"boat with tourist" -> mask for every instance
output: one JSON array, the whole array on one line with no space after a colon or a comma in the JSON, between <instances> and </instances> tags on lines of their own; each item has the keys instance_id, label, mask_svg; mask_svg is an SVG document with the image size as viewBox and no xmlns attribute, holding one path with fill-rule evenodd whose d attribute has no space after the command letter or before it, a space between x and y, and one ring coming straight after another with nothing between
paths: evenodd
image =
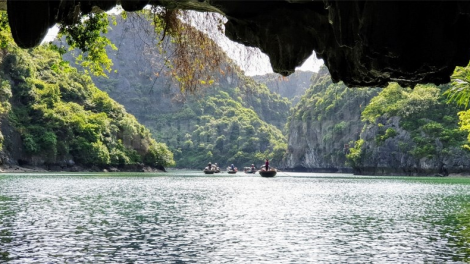
<instances>
[{"instance_id":1,"label":"boat with tourist","mask_svg":"<svg viewBox=\"0 0 470 264\"><path fill-rule=\"evenodd\" d=\"M230 174L236 174L238 171L237 167L234 166L234 164L232 164L228 167L227 168L227 172Z\"/></svg>"},{"instance_id":2,"label":"boat with tourist","mask_svg":"<svg viewBox=\"0 0 470 264\"><path fill-rule=\"evenodd\" d=\"M251 168L249 167L245 167L244 170L245 174L255 174L256 172L256 170L251 170Z\"/></svg>"},{"instance_id":3,"label":"boat with tourist","mask_svg":"<svg viewBox=\"0 0 470 264\"><path fill-rule=\"evenodd\" d=\"M264 170L260 170L259 173L262 177L273 177L277 174L277 170L275 169L269 169L268 171Z\"/></svg>"},{"instance_id":4,"label":"boat with tourist","mask_svg":"<svg viewBox=\"0 0 470 264\"><path fill-rule=\"evenodd\" d=\"M277 174L277 170L269 166L269 161L267 158L265 161L265 164L260 168L259 173L262 177L273 177Z\"/></svg>"},{"instance_id":5,"label":"boat with tourist","mask_svg":"<svg viewBox=\"0 0 470 264\"><path fill-rule=\"evenodd\" d=\"M215 173L220 173L220 168L219 168L217 163L214 164L215 169Z\"/></svg>"},{"instance_id":6,"label":"boat with tourist","mask_svg":"<svg viewBox=\"0 0 470 264\"><path fill-rule=\"evenodd\" d=\"M216 165L218 164L216 162L213 166L211 162L209 162L207 166L204 168L203 172L206 174L211 174L218 173L220 172L220 168Z\"/></svg>"},{"instance_id":7,"label":"boat with tourist","mask_svg":"<svg viewBox=\"0 0 470 264\"><path fill-rule=\"evenodd\" d=\"M256 173L256 169L253 163L250 167L244 167L244 170L245 174L254 174Z\"/></svg>"}]
</instances>

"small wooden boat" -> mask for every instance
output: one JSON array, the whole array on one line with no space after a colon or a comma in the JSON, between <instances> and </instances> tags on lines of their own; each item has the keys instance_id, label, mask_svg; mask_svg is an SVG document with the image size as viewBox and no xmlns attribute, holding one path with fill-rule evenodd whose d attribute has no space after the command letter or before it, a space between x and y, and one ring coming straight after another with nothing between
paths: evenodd
<instances>
[{"instance_id":1,"label":"small wooden boat","mask_svg":"<svg viewBox=\"0 0 470 264\"><path fill-rule=\"evenodd\" d=\"M245 174L255 174L257 170L256 169L252 169L252 167L244 167L244 170Z\"/></svg>"},{"instance_id":2,"label":"small wooden boat","mask_svg":"<svg viewBox=\"0 0 470 264\"><path fill-rule=\"evenodd\" d=\"M229 170L228 173L231 174L236 174L237 172L237 170Z\"/></svg>"},{"instance_id":3,"label":"small wooden boat","mask_svg":"<svg viewBox=\"0 0 470 264\"><path fill-rule=\"evenodd\" d=\"M202 171L206 174L213 174L216 172L213 170L206 170L206 169Z\"/></svg>"},{"instance_id":4,"label":"small wooden boat","mask_svg":"<svg viewBox=\"0 0 470 264\"><path fill-rule=\"evenodd\" d=\"M275 170L264 171L260 170L259 173L262 177L274 177L277 173L277 171Z\"/></svg>"}]
</instances>

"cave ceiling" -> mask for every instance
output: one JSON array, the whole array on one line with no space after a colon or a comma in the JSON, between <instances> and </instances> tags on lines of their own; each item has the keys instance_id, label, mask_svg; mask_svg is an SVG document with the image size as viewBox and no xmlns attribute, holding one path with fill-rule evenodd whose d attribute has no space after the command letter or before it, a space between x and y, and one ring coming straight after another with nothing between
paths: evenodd
<instances>
[{"instance_id":1,"label":"cave ceiling","mask_svg":"<svg viewBox=\"0 0 470 264\"><path fill-rule=\"evenodd\" d=\"M283 75L289 75L314 52L318 58L323 59L334 81L342 81L350 87L362 87L385 86L390 82L397 82L403 86L413 86L420 83L428 83L441 84L449 82L451 74L456 66L466 66L470 59L470 1L353 1L332 1L328 0L308 1L282 1L180 0L101 0L91 1L69 0L36 1L14 0L0 0L0 9L7 10L13 36L17 44L23 48L30 48L38 45L46 34L48 29L56 23L76 23L81 15L98 10L108 10L120 3L126 11L134 11L142 9L145 5L150 4L172 8L219 12L227 17L226 30L227 37L246 46L257 47L269 56L274 71Z\"/></svg>"}]
</instances>

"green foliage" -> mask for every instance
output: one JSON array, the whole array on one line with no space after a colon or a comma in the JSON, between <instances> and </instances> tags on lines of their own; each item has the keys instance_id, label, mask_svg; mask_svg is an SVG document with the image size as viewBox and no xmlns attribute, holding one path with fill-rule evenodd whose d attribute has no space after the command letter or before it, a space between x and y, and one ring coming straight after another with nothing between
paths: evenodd
<instances>
[{"instance_id":1,"label":"green foliage","mask_svg":"<svg viewBox=\"0 0 470 264\"><path fill-rule=\"evenodd\" d=\"M239 97L230 94L218 87L208 88L208 93L201 98L192 98L185 102L185 106L175 113L155 117L155 123L149 125L155 129L154 133L167 143L176 155L177 166L187 168L200 168L210 161L217 162L221 165L234 163L242 166L254 163L261 163L265 158L273 159L274 164L281 161L287 147L286 140L282 133L278 128L263 121L254 110L247 108L247 100L240 101ZM269 103L273 103L269 93L265 95ZM195 112L199 109L204 115L196 116ZM247 95L239 94L243 98L247 98ZM184 150L179 155L177 149Z\"/></svg>"},{"instance_id":2,"label":"green foliage","mask_svg":"<svg viewBox=\"0 0 470 264\"><path fill-rule=\"evenodd\" d=\"M286 140L281 131L284 128L291 104L287 99L270 92L266 87L255 82L250 78L244 76L242 72L235 68L230 69L232 64L224 56L224 64L213 71L201 70L208 75L200 75L199 84L205 89L199 89L193 93L181 93L180 86L172 80L176 71L166 68L166 62L174 48L173 43L164 42L168 46L163 55L147 48L143 57L139 49L137 54L127 45L128 41L135 43L134 39L128 40L128 34L120 51L110 53L114 61L123 61L115 65L120 75L111 73L108 80L101 77L95 78L98 87L105 87L111 96L121 103L152 131L158 141L165 142L173 153L178 167L191 168L202 168L210 159L220 164L235 163L239 166L261 162L266 158L275 157L274 163L280 162L285 150ZM133 27L121 21L108 35L113 40L131 32ZM199 47L192 45L190 50L192 54L205 55L204 47ZM154 39L144 37L143 42L156 44ZM127 21L136 21L135 14L129 14ZM195 61L187 65L201 66L202 61ZM145 27L145 21L138 20Z\"/></svg>"},{"instance_id":3,"label":"green foliage","mask_svg":"<svg viewBox=\"0 0 470 264\"><path fill-rule=\"evenodd\" d=\"M467 134L467 141L463 146L465 149L470 150L470 144L467 142L470 142L470 110L466 110L468 111L462 111L458 113L458 114L460 121L460 130L466 132Z\"/></svg>"},{"instance_id":4,"label":"green foliage","mask_svg":"<svg viewBox=\"0 0 470 264\"><path fill-rule=\"evenodd\" d=\"M23 138L23 145L27 153L34 154L35 154L39 152L39 147L35 140L31 134L24 134L22 140Z\"/></svg>"},{"instance_id":5,"label":"green foliage","mask_svg":"<svg viewBox=\"0 0 470 264\"><path fill-rule=\"evenodd\" d=\"M356 141L354 143L354 147L353 147L349 149L349 153L346 154L347 161L350 166L354 168L357 168L362 166L362 165L364 154L363 148L365 141L364 139L360 139ZM351 146L354 142L350 142Z\"/></svg>"},{"instance_id":6,"label":"green foliage","mask_svg":"<svg viewBox=\"0 0 470 264\"><path fill-rule=\"evenodd\" d=\"M8 21L8 16L6 12L7 11L0 11L0 50L8 50L15 46L10 44L13 43L9 26Z\"/></svg>"},{"instance_id":7,"label":"green foliage","mask_svg":"<svg viewBox=\"0 0 470 264\"><path fill-rule=\"evenodd\" d=\"M460 106L467 108L470 101L470 65L466 67L456 67L454 72L451 78L452 82L452 86L444 94L447 95L449 103L455 103Z\"/></svg>"},{"instance_id":8,"label":"green foliage","mask_svg":"<svg viewBox=\"0 0 470 264\"><path fill-rule=\"evenodd\" d=\"M389 138L392 138L396 136L397 134L396 130L392 128L387 128L384 134L383 135L379 135L376 139L377 143L379 143L383 142Z\"/></svg>"},{"instance_id":9,"label":"green foliage","mask_svg":"<svg viewBox=\"0 0 470 264\"><path fill-rule=\"evenodd\" d=\"M87 71L88 70L93 74L99 76L106 76L106 71L110 72L113 64L106 51L106 48L117 49L115 45L111 43L109 39L102 35L107 33L109 24L107 13L91 13L82 18L83 22L74 24L73 25L61 24L59 31L59 37L65 36L65 38L70 50L78 48L83 52L76 57L77 62ZM56 48L63 53L65 52L64 48Z\"/></svg>"},{"instance_id":10,"label":"green foliage","mask_svg":"<svg viewBox=\"0 0 470 264\"><path fill-rule=\"evenodd\" d=\"M379 144L389 138L393 138L397 135L397 131L393 128L389 127L384 132L384 124L388 123L391 117L400 117L400 128L405 130L411 135L412 141L406 149L406 152L417 158L433 158L451 152L452 148L462 146L465 141L463 136L463 132L458 130L457 123L457 108L446 104L446 99L444 95L454 88L448 86L418 85L413 90L406 88L402 88L395 84L391 84L372 100L362 113L362 120L370 122L372 126L377 125L379 132L375 142Z\"/></svg>"},{"instance_id":11,"label":"green foliage","mask_svg":"<svg viewBox=\"0 0 470 264\"><path fill-rule=\"evenodd\" d=\"M169 151L166 145L162 143L158 143L154 142L150 147L148 152L147 153L144 157L144 163L147 165L156 165L169 166L173 166L176 164L173 160L173 152Z\"/></svg>"},{"instance_id":12,"label":"green foliage","mask_svg":"<svg viewBox=\"0 0 470 264\"><path fill-rule=\"evenodd\" d=\"M296 121L309 122L329 120L337 120L342 118L335 115L339 113L354 113L362 111L362 110L372 97L378 93L378 89L374 88L355 88L353 89L346 87L343 83L333 84L329 76L325 76L319 80L317 84L307 90L305 95L301 99L298 105L292 110L294 114L293 118L290 118L290 123ZM335 129L335 134L348 126L344 123L340 123Z\"/></svg>"},{"instance_id":13,"label":"green foliage","mask_svg":"<svg viewBox=\"0 0 470 264\"><path fill-rule=\"evenodd\" d=\"M0 74L2 78L0 82L0 114L4 114L10 110L9 117L10 123L17 129L21 136L24 149L29 156L41 156L49 165L72 159L77 163L86 166L120 166L144 162L150 165L170 166L174 164L172 153L168 149L165 144L157 143L151 136L150 131L136 121L134 116L127 113L122 106L113 101L106 93L99 90L95 87L90 77L79 72L61 60L61 56L53 46L45 45L26 52L22 50L10 51L7 57L1 61ZM91 40L100 41L96 34L85 39L78 39L77 47ZM11 96L12 107L7 103Z\"/></svg>"},{"instance_id":14,"label":"green foliage","mask_svg":"<svg viewBox=\"0 0 470 264\"><path fill-rule=\"evenodd\" d=\"M402 102L405 97L405 90L395 83L393 83L383 90L378 96L374 97L364 110L362 113L362 121L368 121L371 123L375 123L377 118L385 114L388 116L396 116L403 106Z\"/></svg>"},{"instance_id":15,"label":"green foliage","mask_svg":"<svg viewBox=\"0 0 470 264\"><path fill-rule=\"evenodd\" d=\"M9 102L9 101L12 96L11 87L8 81L4 80L0 80L0 115L4 115L5 114L10 110L11 106ZM1 74L0 77L2 77Z\"/></svg>"},{"instance_id":16,"label":"green foliage","mask_svg":"<svg viewBox=\"0 0 470 264\"><path fill-rule=\"evenodd\" d=\"M470 100L470 65L466 67L456 67L455 71L451 77L452 81L452 85L445 93L448 97L448 101L449 103L453 102L460 106L467 108ZM465 149L470 150L470 110L467 110L458 112L460 131L467 134L467 141L462 145ZM448 140L452 140L452 133L447 133Z\"/></svg>"},{"instance_id":17,"label":"green foliage","mask_svg":"<svg viewBox=\"0 0 470 264\"><path fill-rule=\"evenodd\" d=\"M335 125L334 125L333 129L333 133L339 134L344 132L348 125L349 124L345 121L341 121L341 122Z\"/></svg>"},{"instance_id":18,"label":"green foliage","mask_svg":"<svg viewBox=\"0 0 470 264\"><path fill-rule=\"evenodd\" d=\"M320 70L320 74L314 75L315 82L306 92L301 98L299 103L293 108L288 123L289 133L296 133L301 141L300 136L309 137L309 140L304 140L304 144L309 144L308 149L315 149L320 162L327 164L335 164L342 166L346 161L347 147L345 150L345 145L359 138L362 123L359 117L367 104L381 90L376 88L349 88L341 83L333 83L330 77L325 70ZM302 153L293 153L296 155Z\"/></svg>"}]
</instances>

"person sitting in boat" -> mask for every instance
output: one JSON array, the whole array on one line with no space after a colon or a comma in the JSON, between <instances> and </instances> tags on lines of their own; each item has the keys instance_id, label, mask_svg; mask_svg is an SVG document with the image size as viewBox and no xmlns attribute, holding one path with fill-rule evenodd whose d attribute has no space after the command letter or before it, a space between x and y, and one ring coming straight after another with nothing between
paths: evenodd
<instances>
[{"instance_id":1,"label":"person sitting in boat","mask_svg":"<svg viewBox=\"0 0 470 264\"><path fill-rule=\"evenodd\" d=\"M250 167L252 173L253 172L256 170L256 169L254 165L255 164L251 164L251 169Z\"/></svg>"},{"instance_id":2,"label":"person sitting in boat","mask_svg":"<svg viewBox=\"0 0 470 264\"><path fill-rule=\"evenodd\" d=\"M233 172L235 169L234 164L231 164L230 168Z\"/></svg>"},{"instance_id":3,"label":"person sitting in boat","mask_svg":"<svg viewBox=\"0 0 470 264\"><path fill-rule=\"evenodd\" d=\"M208 166L208 170L212 170L212 166L211 162L209 162L207 168Z\"/></svg>"}]
</instances>

